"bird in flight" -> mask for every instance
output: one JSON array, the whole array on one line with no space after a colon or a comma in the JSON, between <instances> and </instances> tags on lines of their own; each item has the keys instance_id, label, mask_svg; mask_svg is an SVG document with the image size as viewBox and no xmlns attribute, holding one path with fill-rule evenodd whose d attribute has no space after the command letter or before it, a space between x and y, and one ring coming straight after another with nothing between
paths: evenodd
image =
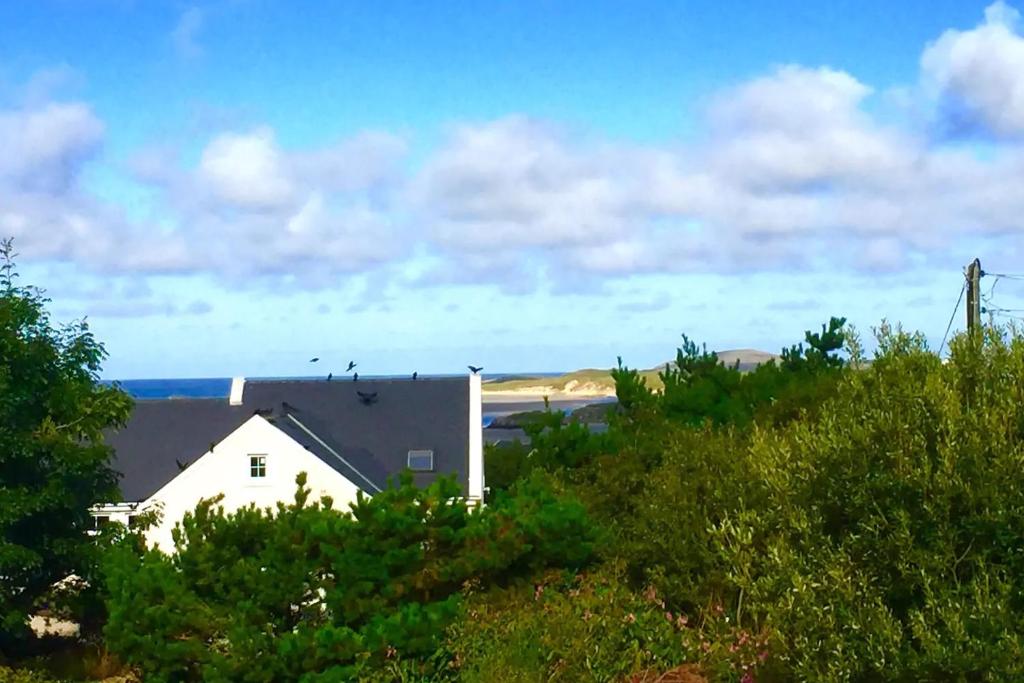
<instances>
[{"instance_id":1,"label":"bird in flight","mask_svg":"<svg viewBox=\"0 0 1024 683\"><path fill-rule=\"evenodd\" d=\"M315 363L319 361L321 359L318 357L312 357L309 362L311 363Z\"/></svg>"},{"instance_id":2,"label":"bird in flight","mask_svg":"<svg viewBox=\"0 0 1024 683\"><path fill-rule=\"evenodd\" d=\"M357 365L354 361L350 361L346 370L346 372L349 372L353 370Z\"/></svg>"},{"instance_id":3,"label":"bird in flight","mask_svg":"<svg viewBox=\"0 0 1024 683\"><path fill-rule=\"evenodd\" d=\"M484 368L482 367L478 367L470 365L469 364L468 368L473 374L477 374Z\"/></svg>"},{"instance_id":4,"label":"bird in flight","mask_svg":"<svg viewBox=\"0 0 1024 683\"><path fill-rule=\"evenodd\" d=\"M333 373L329 373L326 379L326 381L330 382L331 381L333 377Z\"/></svg>"},{"instance_id":5,"label":"bird in flight","mask_svg":"<svg viewBox=\"0 0 1024 683\"><path fill-rule=\"evenodd\" d=\"M366 392L358 391L356 392L361 402L365 405L370 405L377 402L377 392Z\"/></svg>"}]
</instances>

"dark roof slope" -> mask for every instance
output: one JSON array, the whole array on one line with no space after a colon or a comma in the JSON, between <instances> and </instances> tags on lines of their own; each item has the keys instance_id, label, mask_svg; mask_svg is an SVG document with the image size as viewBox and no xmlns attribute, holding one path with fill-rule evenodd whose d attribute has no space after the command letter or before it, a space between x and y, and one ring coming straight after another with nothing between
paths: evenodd
<instances>
[{"instance_id":1,"label":"dark roof slope","mask_svg":"<svg viewBox=\"0 0 1024 683\"><path fill-rule=\"evenodd\" d=\"M425 485L441 474L455 474L464 488L468 477L469 387L467 378L421 378L417 380L247 381L241 406L230 406L225 399L175 399L138 401L126 427L107 438L115 450L114 469L122 473L121 488L126 501L144 501L180 472L179 464L195 460L257 412L364 490L385 489L389 478L405 469L409 449L431 449L434 453L435 472L414 474L417 485ZM356 393L376 394L376 400L368 405Z\"/></svg>"},{"instance_id":2,"label":"dark roof slope","mask_svg":"<svg viewBox=\"0 0 1024 683\"><path fill-rule=\"evenodd\" d=\"M122 475L120 485L123 498L127 501L141 501L149 497L181 471L178 463L185 465L194 461L251 417L253 411L242 406L231 406L223 399L167 399L163 400L137 400L126 427L107 436L107 442L115 451L112 467Z\"/></svg>"}]
</instances>

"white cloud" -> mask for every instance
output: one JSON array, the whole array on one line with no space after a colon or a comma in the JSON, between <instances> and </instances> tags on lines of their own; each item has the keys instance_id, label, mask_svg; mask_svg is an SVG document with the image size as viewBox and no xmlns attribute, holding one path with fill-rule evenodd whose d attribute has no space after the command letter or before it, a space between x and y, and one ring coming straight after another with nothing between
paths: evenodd
<instances>
[{"instance_id":1,"label":"white cloud","mask_svg":"<svg viewBox=\"0 0 1024 683\"><path fill-rule=\"evenodd\" d=\"M203 151L198 168L199 182L213 194L213 200L245 210L258 210L279 208L293 202L294 190L284 167L284 161L270 129L265 127L243 134L230 133L222 134L210 142Z\"/></svg>"},{"instance_id":2,"label":"white cloud","mask_svg":"<svg viewBox=\"0 0 1024 683\"><path fill-rule=\"evenodd\" d=\"M457 125L413 168L405 139L387 132L368 131L305 150L286 147L269 127L221 130L202 142L196 163L185 163L180 150L165 145L140 152L131 164L137 182L155 197L152 225L134 224L78 187L83 166L99 152L104 126L83 103L49 103L0 113L0 149L10 145L20 153L0 160L0 232L15 234L34 258L76 261L100 271L206 273L238 285L334 286L354 274L402 275L404 285L493 283L512 293L545 285L574 292L637 273L722 272L809 268L887 271L930 259L947 263L952 246L982 237L1012 247L1024 232L1024 143L1012 136L995 141L983 151L932 136L912 122L877 114L873 87L840 70L787 65L713 93L699 113L695 140L643 145L588 135L523 115ZM1005 134L1016 131L1017 50L1022 50L1011 8L996 4L978 29L947 32L923 51L921 83L901 89L901 97L916 97L922 107L957 96L993 131Z\"/></svg>"},{"instance_id":3,"label":"white cloud","mask_svg":"<svg viewBox=\"0 0 1024 683\"><path fill-rule=\"evenodd\" d=\"M946 98L947 114L961 120L952 122L959 126L982 126L999 135L1018 135L1024 132L1024 38L1019 34L1020 13L1000 0L986 8L984 22L970 30L948 30L926 48L921 57L921 68L927 84L938 96Z\"/></svg>"},{"instance_id":4,"label":"white cloud","mask_svg":"<svg viewBox=\"0 0 1024 683\"><path fill-rule=\"evenodd\" d=\"M209 272L242 284L261 284L264 276L293 281L304 286L334 286L343 275L369 270L402 257L408 251L401 238L401 208L396 198L404 182L399 166L405 155L405 142L396 136L369 131L310 151L282 150L271 129L263 127L248 131L220 133L204 145L195 168L184 167L174 151L158 147L138 154L131 164L137 180L157 190L163 209L176 224L175 235L188 245L189 270Z\"/></svg>"},{"instance_id":5,"label":"white cloud","mask_svg":"<svg viewBox=\"0 0 1024 683\"><path fill-rule=\"evenodd\" d=\"M68 191L72 187L83 164L98 151L103 140L104 126L87 105L79 103L58 104L52 103L36 108L0 112L0 176L0 181L6 187L22 191L58 194Z\"/></svg>"}]
</instances>

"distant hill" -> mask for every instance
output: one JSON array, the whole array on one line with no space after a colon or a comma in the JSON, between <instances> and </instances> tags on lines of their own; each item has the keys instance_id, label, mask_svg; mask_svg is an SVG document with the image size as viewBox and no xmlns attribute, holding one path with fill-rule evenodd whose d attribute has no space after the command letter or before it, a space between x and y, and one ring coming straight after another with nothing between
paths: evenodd
<instances>
[{"instance_id":1,"label":"distant hill","mask_svg":"<svg viewBox=\"0 0 1024 683\"><path fill-rule=\"evenodd\" d=\"M558 376L550 377L518 377L514 379L486 381L483 385L484 394L499 395L548 396L552 398L565 397L579 398L584 397L614 396L614 384L609 370L593 369L581 369ZM779 358L778 355L752 349L739 349L718 352L719 359L725 364L732 365L739 361L740 371L748 371L765 362ZM649 386L655 389L661 389L663 385L658 375L664 368L664 363L657 367L641 371L641 375L645 377Z\"/></svg>"},{"instance_id":2,"label":"distant hill","mask_svg":"<svg viewBox=\"0 0 1024 683\"><path fill-rule=\"evenodd\" d=\"M744 372L752 370L761 364L774 360L781 359L780 355L753 349L735 349L733 350L726 350L717 352L718 358L723 364L731 366L739 362L739 369ZM651 369L660 370L664 368L664 363L660 367ZM675 363L675 358L672 358L668 363Z\"/></svg>"}]
</instances>

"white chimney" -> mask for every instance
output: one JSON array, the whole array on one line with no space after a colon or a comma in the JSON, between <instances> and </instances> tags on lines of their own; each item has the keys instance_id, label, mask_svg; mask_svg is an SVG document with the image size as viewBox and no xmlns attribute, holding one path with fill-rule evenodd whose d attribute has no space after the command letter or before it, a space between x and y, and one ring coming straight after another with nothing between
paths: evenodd
<instances>
[{"instance_id":1,"label":"white chimney","mask_svg":"<svg viewBox=\"0 0 1024 683\"><path fill-rule=\"evenodd\" d=\"M484 490L483 432L482 415L482 377L478 374L474 373L469 375L469 456L468 479L468 498L472 501L482 501Z\"/></svg>"},{"instance_id":2,"label":"white chimney","mask_svg":"<svg viewBox=\"0 0 1024 683\"><path fill-rule=\"evenodd\" d=\"M229 405L236 406L242 405L243 399L243 393L245 381L245 377L234 377L232 380L229 397Z\"/></svg>"}]
</instances>

